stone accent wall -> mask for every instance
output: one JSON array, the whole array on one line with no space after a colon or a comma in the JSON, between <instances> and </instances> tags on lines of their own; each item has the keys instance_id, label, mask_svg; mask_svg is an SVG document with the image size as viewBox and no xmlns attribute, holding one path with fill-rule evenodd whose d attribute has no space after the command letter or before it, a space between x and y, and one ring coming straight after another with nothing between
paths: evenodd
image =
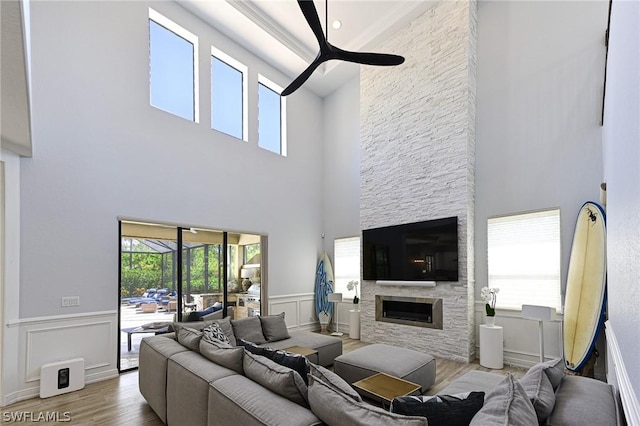
<instances>
[{"instance_id":1,"label":"stone accent wall","mask_svg":"<svg viewBox=\"0 0 640 426\"><path fill-rule=\"evenodd\" d=\"M387 343L412 348L450 359L467 362L475 357L473 281L473 229L474 193L476 40L477 2L452 1L439 3L377 47L376 51L402 54L407 60L399 67L362 67L360 77L361 89L361 175L360 224L363 229L457 216L459 229L459 283L438 283L435 288L406 287L381 287L370 281L362 283L361 315L361 337L363 341ZM375 294L417 297L443 298L444 331L375 321Z\"/></svg>"}]
</instances>

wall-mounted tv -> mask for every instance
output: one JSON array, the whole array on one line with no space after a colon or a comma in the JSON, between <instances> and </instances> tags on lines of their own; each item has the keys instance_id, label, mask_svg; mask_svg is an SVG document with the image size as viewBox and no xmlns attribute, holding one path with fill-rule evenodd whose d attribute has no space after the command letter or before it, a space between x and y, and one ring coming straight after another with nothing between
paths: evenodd
<instances>
[{"instance_id":1,"label":"wall-mounted tv","mask_svg":"<svg viewBox=\"0 0 640 426\"><path fill-rule=\"evenodd\" d=\"M363 280L414 281L458 281L458 242L457 217L439 219L407 224L363 230Z\"/></svg>"}]
</instances>

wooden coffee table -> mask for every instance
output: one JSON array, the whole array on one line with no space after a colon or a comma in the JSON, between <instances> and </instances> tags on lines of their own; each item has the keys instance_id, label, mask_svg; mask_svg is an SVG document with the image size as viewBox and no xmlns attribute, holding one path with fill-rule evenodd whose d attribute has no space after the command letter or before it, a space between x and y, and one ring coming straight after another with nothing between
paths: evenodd
<instances>
[{"instance_id":1,"label":"wooden coffee table","mask_svg":"<svg viewBox=\"0 0 640 426\"><path fill-rule=\"evenodd\" d=\"M371 376L353 383L353 387L362 392L364 396L370 397L381 400L384 407L384 403L390 404L395 397L410 395L421 390L421 385L383 373L378 373Z\"/></svg>"},{"instance_id":2,"label":"wooden coffee table","mask_svg":"<svg viewBox=\"0 0 640 426\"><path fill-rule=\"evenodd\" d=\"M285 348L282 350L289 352L301 355L307 358L311 362L318 363L318 354L317 350L311 348L295 345L297 346L293 346Z\"/></svg>"}]
</instances>

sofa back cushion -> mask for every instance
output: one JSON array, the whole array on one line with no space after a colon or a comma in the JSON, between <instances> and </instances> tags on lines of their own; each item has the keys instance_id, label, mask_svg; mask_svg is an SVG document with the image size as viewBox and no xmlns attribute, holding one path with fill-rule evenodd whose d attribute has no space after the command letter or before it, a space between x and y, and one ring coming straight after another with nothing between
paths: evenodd
<instances>
[{"instance_id":1,"label":"sofa back cushion","mask_svg":"<svg viewBox=\"0 0 640 426\"><path fill-rule=\"evenodd\" d=\"M536 413L532 404L521 384L509 373L493 390L486 395L484 405L471 421L470 426L503 425L536 426L539 425Z\"/></svg>"},{"instance_id":2,"label":"sofa back cushion","mask_svg":"<svg viewBox=\"0 0 640 426\"><path fill-rule=\"evenodd\" d=\"M243 360L243 366L245 375L252 380L275 393L285 398L302 406L308 407L307 398L307 386L297 372L287 367L285 367L263 356L253 354L245 350Z\"/></svg>"},{"instance_id":3,"label":"sofa back cushion","mask_svg":"<svg viewBox=\"0 0 640 426\"><path fill-rule=\"evenodd\" d=\"M235 320L230 320L236 340L240 338L253 343L258 344L266 343L266 340L263 334L261 323L259 317L248 317Z\"/></svg>"},{"instance_id":4,"label":"sofa back cushion","mask_svg":"<svg viewBox=\"0 0 640 426\"><path fill-rule=\"evenodd\" d=\"M555 402L555 393L546 373L540 364L531 368L520 381L521 384L532 403L539 421L542 424L549 416L553 410Z\"/></svg>"},{"instance_id":5,"label":"sofa back cushion","mask_svg":"<svg viewBox=\"0 0 640 426\"><path fill-rule=\"evenodd\" d=\"M179 343L193 351L199 352L200 342L203 335L202 331L194 329L187 327L180 327L177 332L177 340Z\"/></svg>"},{"instance_id":6,"label":"sofa back cushion","mask_svg":"<svg viewBox=\"0 0 640 426\"><path fill-rule=\"evenodd\" d=\"M285 320L285 313L283 312L277 315L259 316L264 337L265 337L268 342L280 341L291 337L288 332Z\"/></svg>"},{"instance_id":7,"label":"sofa back cushion","mask_svg":"<svg viewBox=\"0 0 640 426\"><path fill-rule=\"evenodd\" d=\"M199 345L200 352L203 356L217 364L230 369L240 374L244 374L243 364L244 352L244 348L240 347L233 347L228 343L213 339L206 340L202 338Z\"/></svg>"},{"instance_id":8,"label":"sofa back cushion","mask_svg":"<svg viewBox=\"0 0 640 426\"><path fill-rule=\"evenodd\" d=\"M328 425L353 426L359 425L376 426L390 425L399 426L428 426L427 418L421 417L407 416L396 414L367 403L355 401L350 397L326 383L320 378L310 375L308 397L312 412Z\"/></svg>"}]
</instances>

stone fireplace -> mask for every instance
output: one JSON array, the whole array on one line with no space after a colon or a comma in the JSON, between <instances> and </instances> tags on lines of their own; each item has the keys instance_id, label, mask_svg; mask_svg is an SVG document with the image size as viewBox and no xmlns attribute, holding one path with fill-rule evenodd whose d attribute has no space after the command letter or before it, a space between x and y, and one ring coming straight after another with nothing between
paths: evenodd
<instances>
[{"instance_id":1,"label":"stone fireplace","mask_svg":"<svg viewBox=\"0 0 640 426\"><path fill-rule=\"evenodd\" d=\"M402 324L413 326L432 328L441 330L443 328L442 319L442 299L389 296L385 296L375 295L375 320L379 321Z\"/></svg>"},{"instance_id":2,"label":"stone fireplace","mask_svg":"<svg viewBox=\"0 0 640 426\"><path fill-rule=\"evenodd\" d=\"M475 125L477 6L475 1L465 2L439 2L409 24L380 43L380 51L402 52L408 61L401 67L362 67L360 73L360 229L367 229L458 216L458 282L437 282L435 287L425 287L379 284L375 281L361 281L361 339L366 342L383 343L410 348L457 361L468 362L475 358L474 297L474 265ZM376 320L376 299L386 297L441 299L442 328L419 327L412 324Z\"/></svg>"}]
</instances>

